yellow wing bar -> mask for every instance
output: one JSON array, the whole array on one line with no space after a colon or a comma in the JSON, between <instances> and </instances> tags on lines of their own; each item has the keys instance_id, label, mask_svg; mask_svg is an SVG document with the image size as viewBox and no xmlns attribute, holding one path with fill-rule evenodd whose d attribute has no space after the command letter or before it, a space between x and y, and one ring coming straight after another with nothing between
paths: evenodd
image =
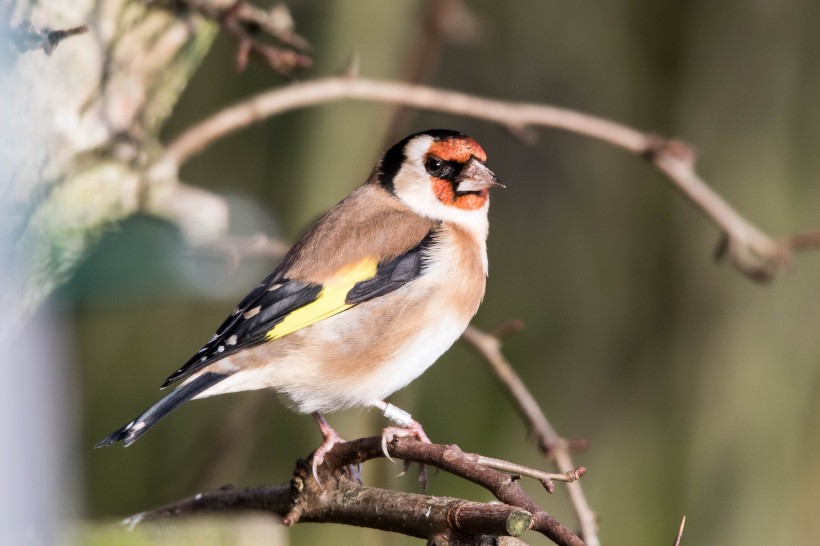
<instances>
[{"instance_id":1,"label":"yellow wing bar","mask_svg":"<svg viewBox=\"0 0 820 546\"><path fill-rule=\"evenodd\" d=\"M316 300L293 311L266 333L266 340L275 340L339 313L353 306L345 302L349 291L358 283L372 278L376 276L378 262L376 258L371 257L345 267L324 284Z\"/></svg>"}]
</instances>

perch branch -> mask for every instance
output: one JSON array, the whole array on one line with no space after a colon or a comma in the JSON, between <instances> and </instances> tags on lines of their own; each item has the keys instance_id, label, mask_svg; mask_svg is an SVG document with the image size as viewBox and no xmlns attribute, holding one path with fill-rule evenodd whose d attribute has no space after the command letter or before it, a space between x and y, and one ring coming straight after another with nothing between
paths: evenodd
<instances>
[{"instance_id":1,"label":"perch branch","mask_svg":"<svg viewBox=\"0 0 820 546\"><path fill-rule=\"evenodd\" d=\"M489 364L509 394L536 439L539 448L547 457L551 458L558 471L564 473L573 472L575 467L571 457L569 443L559 436L542 411L538 403L501 352L500 336L486 333L470 325L462 336ZM569 495L579 520L584 540L591 546L599 545L597 520L595 514L589 505L579 482L568 483ZM513 325L503 325L497 328L496 332L509 332L521 327L520 322Z\"/></svg>"},{"instance_id":2,"label":"perch branch","mask_svg":"<svg viewBox=\"0 0 820 546\"><path fill-rule=\"evenodd\" d=\"M524 491L517 478L480 464L477 455L463 453L457 446L429 444L423 443L407 438L399 438L389 444L390 454L401 459L433 466L470 481L487 489L495 495L501 502L524 509L533 515L532 529L546 536L558 544L584 544L579 538L535 503ZM346 449L333 450L329 455L329 468L341 468L348 465L383 456L380 438L367 438L342 444Z\"/></svg>"},{"instance_id":3,"label":"perch branch","mask_svg":"<svg viewBox=\"0 0 820 546\"><path fill-rule=\"evenodd\" d=\"M501 535L518 536L530 528L533 516L524 510L501 504L478 503L457 499L391 491L356 485L348 480L341 480L337 489L325 492L318 498L309 499L298 491L305 486L299 477L289 485L269 486L236 490L227 488L195 495L156 509L126 518L122 524L132 527L146 521L194 513L237 511L261 511L270 512L284 518L290 513L294 492L302 505L311 504L300 515L301 522L329 522L369 527L387 531L401 532L418 538L426 538L445 529L471 535Z\"/></svg>"},{"instance_id":4,"label":"perch branch","mask_svg":"<svg viewBox=\"0 0 820 546\"><path fill-rule=\"evenodd\" d=\"M429 538L448 532L461 536L518 536L531 529L546 536L559 545L580 546L585 543L540 507L522 488L517 478L480 463L481 456L463 453L457 446L428 444L408 438L397 438L388 445L391 455L405 460L434 466L480 485L494 494L504 504L487 504L455 499L392 491L359 485L346 476L344 468L383 456L380 437L371 437L338 444L328 453L319 471L322 487L312 478L310 461L298 461L291 484L238 490L225 489L199 494L128 518L123 522L131 527L148 520L206 511L262 510L279 514L286 525L293 525L301 521L344 523L403 533L414 537Z\"/></svg>"},{"instance_id":5,"label":"perch branch","mask_svg":"<svg viewBox=\"0 0 820 546\"><path fill-rule=\"evenodd\" d=\"M770 281L777 272L788 267L794 250L816 248L817 244L795 245L773 240L743 217L703 181L694 170L695 152L686 144L676 140L666 140L608 120L563 108L540 104L516 103L496 100L420 85L352 77L339 76L326 78L267 91L230 106L189 128L168 146L163 162L170 168L175 169L214 141L249 125L280 113L309 106L343 100L360 100L385 103L442 112L494 122L506 127L516 134L522 134L534 127L550 127L582 135L605 142L645 158L656 167L726 235L725 247L732 264L749 277L760 282Z\"/></svg>"}]
</instances>

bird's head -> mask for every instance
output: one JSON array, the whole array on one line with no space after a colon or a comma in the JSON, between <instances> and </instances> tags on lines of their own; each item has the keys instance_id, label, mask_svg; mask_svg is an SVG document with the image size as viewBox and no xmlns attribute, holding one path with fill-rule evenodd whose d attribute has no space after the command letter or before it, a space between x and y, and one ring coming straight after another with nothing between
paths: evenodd
<instances>
[{"instance_id":1,"label":"bird's head","mask_svg":"<svg viewBox=\"0 0 820 546\"><path fill-rule=\"evenodd\" d=\"M451 221L461 224L474 224L478 217L486 219L489 202L489 189L495 187L503 187L494 173L485 166L486 154L480 145L470 137L460 132L438 129L425 131L408 136L387 151L378 166L377 181L384 188L418 213L437 220Z\"/></svg>"}]
</instances>

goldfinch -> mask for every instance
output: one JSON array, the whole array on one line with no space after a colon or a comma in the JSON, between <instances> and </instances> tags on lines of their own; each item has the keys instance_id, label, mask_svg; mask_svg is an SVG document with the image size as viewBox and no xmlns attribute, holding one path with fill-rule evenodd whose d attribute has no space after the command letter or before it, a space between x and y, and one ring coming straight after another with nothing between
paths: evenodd
<instances>
[{"instance_id":1,"label":"goldfinch","mask_svg":"<svg viewBox=\"0 0 820 546\"><path fill-rule=\"evenodd\" d=\"M163 388L180 381L179 386L139 416L97 444L100 448L122 440L127 447L167 414L188 400L232 392L269 388L277 392L298 412L313 413L325 440L313 455L313 474L333 445L341 439L320 414L357 406L375 407L398 426L384 429L383 445L397 435L410 435L429 442L420 425L407 413L383 400L419 376L460 337L482 302L488 268L486 248L490 188L502 186L494 173L485 166L486 154L476 140L452 130L429 130L405 137L386 152L366 182L323 216L297 241L278 267L241 301L212 337L195 355L165 381Z\"/></svg>"}]
</instances>

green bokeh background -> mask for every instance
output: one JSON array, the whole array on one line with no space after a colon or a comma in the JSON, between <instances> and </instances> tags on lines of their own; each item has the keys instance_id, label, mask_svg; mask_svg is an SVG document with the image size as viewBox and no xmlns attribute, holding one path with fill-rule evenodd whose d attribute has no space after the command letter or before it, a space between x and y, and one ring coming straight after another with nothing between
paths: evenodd
<instances>
[{"instance_id":1,"label":"green bokeh background","mask_svg":"<svg viewBox=\"0 0 820 546\"><path fill-rule=\"evenodd\" d=\"M488 295L474 323L488 329L509 318L523 319L528 328L507 342L504 350L563 435L590 439L591 449L575 459L590 469L582 484L600 519L603 544L670 544L683 513L689 518L683 544L811 544L820 542L820 343L818 332L820 256L800 256L795 271L762 288L710 259L719 232L646 163L603 144L560 132L542 131L536 145L526 145L495 125L448 115L412 112L395 120L393 107L344 102L285 114L220 141L184 167L184 181L230 197L235 234L263 232L293 240L309 221L361 184L386 145L412 131L436 127L460 129L480 141L507 188L492 196ZM367 77L405 79L419 72L412 60L423 50L422 82L491 97L566 106L693 142L699 150L699 172L719 193L765 231L777 236L820 225L820 4L798 0L465 2L479 26L477 38L432 44L425 20L433 1L289 1L299 31L314 44L315 66L299 76L305 80L339 71L354 53ZM137 217L105 236L70 284L56 296L67 322L78 377L84 516L90 523L120 517L214 486L284 483L294 462L317 446L320 437L310 418L290 413L267 392L233 395L187 404L129 449L91 450L95 442L158 399L160 382L203 343L240 297L276 264L257 259L234 266L226 260L192 253L168 224ZM543 465L526 430L483 362L460 343L423 376L391 399L417 416L433 440L531 465ZM254 92L284 84L259 62L240 75L233 72L234 42L221 36L182 98L164 134L169 139L208 114ZM414 544L418 541L368 530L326 525L302 525L248 544ZM346 438L376 434L385 423L377 413L353 410L328 417ZM431 480L430 493L490 501L486 491L441 473ZM364 468L366 483L411 490L419 488L411 477L393 478L398 467L375 461ZM549 497L528 486L550 511L572 527L576 524L563 487ZM106 527L102 544L132 544L133 536ZM238 544L237 539L214 532L214 544Z\"/></svg>"}]
</instances>

